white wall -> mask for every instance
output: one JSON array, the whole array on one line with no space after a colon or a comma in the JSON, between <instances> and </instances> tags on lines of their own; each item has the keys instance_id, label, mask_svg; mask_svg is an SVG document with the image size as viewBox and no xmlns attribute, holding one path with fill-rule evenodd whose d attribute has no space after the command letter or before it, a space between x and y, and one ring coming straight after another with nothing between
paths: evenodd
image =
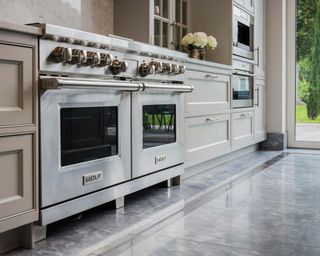
<instances>
[{"instance_id":1,"label":"white wall","mask_svg":"<svg viewBox=\"0 0 320 256\"><path fill-rule=\"evenodd\" d=\"M267 131L270 133L285 133L287 129L286 128L286 0L266 0L267 45L267 86L266 90L267 98Z\"/></svg>"}]
</instances>

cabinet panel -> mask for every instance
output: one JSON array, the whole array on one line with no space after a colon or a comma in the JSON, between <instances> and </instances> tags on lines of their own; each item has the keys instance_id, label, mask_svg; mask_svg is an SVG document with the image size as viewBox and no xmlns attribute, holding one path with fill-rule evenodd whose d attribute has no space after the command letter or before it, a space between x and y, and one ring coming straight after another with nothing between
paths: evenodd
<instances>
[{"instance_id":1,"label":"cabinet panel","mask_svg":"<svg viewBox=\"0 0 320 256\"><path fill-rule=\"evenodd\" d=\"M185 101L186 105L186 116L190 117L194 116L198 116L209 115L221 112L230 110L230 83L231 77L226 75L221 75L212 73L208 73L193 71L188 71L188 83L194 86L194 91L191 93L186 95Z\"/></svg>"},{"instance_id":2,"label":"cabinet panel","mask_svg":"<svg viewBox=\"0 0 320 256\"><path fill-rule=\"evenodd\" d=\"M33 112L34 99L35 95L33 95L34 90L33 61L33 49L31 48L0 44L0 76L2 80L0 88L0 95L7 95L0 100L0 126L23 125L35 123Z\"/></svg>"},{"instance_id":3,"label":"cabinet panel","mask_svg":"<svg viewBox=\"0 0 320 256\"><path fill-rule=\"evenodd\" d=\"M265 81L263 80L256 80L255 83L255 89L254 87L255 94L255 98L254 119L254 136L255 142L260 142L266 139L266 124L265 120L266 116L265 109L266 109L265 104Z\"/></svg>"},{"instance_id":4,"label":"cabinet panel","mask_svg":"<svg viewBox=\"0 0 320 256\"><path fill-rule=\"evenodd\" d=\"M244 112L234 113L232 115L232 148L233 150L241 148L251 144L254 142L254 121L253 116L254 116L252 111L248 112Z\"/></svg>"},{"instance_id":5,"label":"cabinet panel","mask_svg":"<svg viewBox=\"0 0 320 256\"><path fill-rule=\"evenodd\" d=\"M4 137L0 137L0 164L1 168L0 171L1 175L0 184L0 220L7 217L33 209L35 205L33 192L34 190L34 175L33 154L34 150L33 141L33 134L28 135L24 135Z\"/></svg>"},{"instance_id":6,"label":"cabinet panel","mask_svg":"<svg viewBox=\"0 0 320 256\"><path fill-rule=\"evenodd\" d=\"M265 30L265 1L263 0L256 0L255 3L255 21L254 36L255 58L255 72L256 76L265 76L265 68L266 64L265 59L265 46L266 48L265 41L266 40L265 35L266 31Z\"/></svg>"},{"instance_id":7,"label":"cabinet panel","mask_svg":"<svg viewBox=\"0 0 320 256\"><path fill-rule=\"evenodd\" d=\"M203 117L191 118L186 119L186 165L189 166L209 160L221 155L231 152L230 139L230 114L226 114L224 115L219 115L209 116Z\"/></svg>"}]
</instances>

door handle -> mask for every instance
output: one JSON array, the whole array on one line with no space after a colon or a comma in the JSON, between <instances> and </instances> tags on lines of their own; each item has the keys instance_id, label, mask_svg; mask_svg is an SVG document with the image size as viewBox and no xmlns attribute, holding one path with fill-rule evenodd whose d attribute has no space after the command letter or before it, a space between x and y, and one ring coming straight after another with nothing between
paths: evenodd
<instances>
[{"instance_id":1,"label":"door handle","mask_svg":"<svg viewBox=\"0 0 320 256\"><path fill-rule=\"evenodd\" d=\"M259 90L261 89L257 88L255 89L256 93L256 98L257 100L255 106L259 107L260 103L260 95Z\"/></svg>"},{"instance_id":2,"label":"door handle","mask_svg":"<svg viewBox=\"0 0 320 256\"><path fill-rule=\"evenodd\" d=\"M220 120L220 118L211 118L209 117L205 119L205 121L206 123L211 122L216 122Z\"/></svg>"},{"instance_id":3,"label":"door handle","mask_svg":"<svg viewBox=\"0 0 320 256\"><path fill-rule=\"evenodd\" d=\"M256 60L256 64L254 64L258 67L260 67L260 47L258 47L255 49L256 53L256 57L257 55Z\"/></svg>"}]
</instances>

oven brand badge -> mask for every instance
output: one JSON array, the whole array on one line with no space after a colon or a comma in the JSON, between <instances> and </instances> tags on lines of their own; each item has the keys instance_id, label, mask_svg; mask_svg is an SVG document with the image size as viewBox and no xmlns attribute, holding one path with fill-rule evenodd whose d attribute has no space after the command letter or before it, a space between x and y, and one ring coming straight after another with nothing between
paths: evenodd
<instances>
[{"instance_id":1,"label":"oven brand badge","mask_svg":"<svg viewBox=\"0 0 320 256\"><path fill-rule=\"evenodd\" d=\"M99 172L91 173L83 176L83 184L84 186L87 185L101 181L103 178L103 174L100 170Z\"/></svg>"},{"instance_id":2,"label":"oven brand badge","mask_svg":"<svg viewBox=\"0 0 320 256\"><path fill-rule=\"evenodd\" d=\"M163 155L159 156L156 156L155 159L155 164L157 164L165 161L167 157L167 155Z\"/></svg>"}]
</instances>

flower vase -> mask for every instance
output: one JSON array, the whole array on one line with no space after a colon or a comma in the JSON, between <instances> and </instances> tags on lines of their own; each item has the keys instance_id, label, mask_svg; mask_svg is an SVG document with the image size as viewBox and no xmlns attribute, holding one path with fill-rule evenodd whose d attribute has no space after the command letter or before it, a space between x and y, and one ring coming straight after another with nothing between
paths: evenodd
<instances>
[{"instance_id":1,"label":"flower vase","mask_svg":"<svg viewBox=\"0 0 320 256\"><path fill-rule=\"evenodd\" d=\"M192 58L200 60L205 60L206 50L205 48L192 48L188 50L188 54L190 58Z\"/></svg>"}]
</instances>

